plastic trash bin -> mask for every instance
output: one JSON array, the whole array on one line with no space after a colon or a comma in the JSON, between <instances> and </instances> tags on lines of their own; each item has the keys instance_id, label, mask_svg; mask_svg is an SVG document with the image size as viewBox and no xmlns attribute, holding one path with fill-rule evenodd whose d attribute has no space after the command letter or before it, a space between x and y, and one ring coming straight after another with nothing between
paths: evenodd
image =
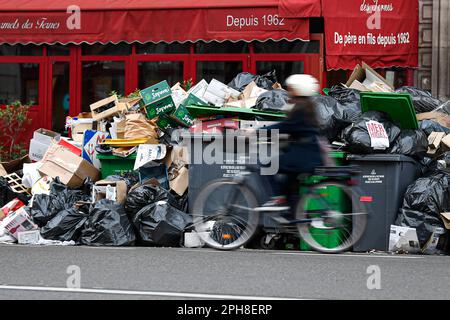
<instances>
[{"instance_id":1,"label":"plastic trash bin","mask_svg":"<svg viewBox=\"0 0 450 320\"><path fill-rule=\"evenodd\" d=\"M349 163L360 166L361 172L359 176L359 185L365 196L372 197L372 201L367 203L370 210L366 230L361 239L353 247L353 251L358 252L363 252L374 249L384 251L388 251L390 227L395 222L399 209L401 206L404 194L409 184L416 180L420 172L418 164L414 159L403 155L375 154L369 155L348 155ZM359 199L354 199L354 201L359 201Z\"/></svg>"},{"instance_id":2,"label":"plastic trash bin","mask_svg":"<svg viewBox=\"0 0 450 320\"><path fill-rule=\"evenodd\" d=\"M134 166L136 157L136 153L134 153L125 158L116 156L109 154L97 154L97 157L100 161L102 166L101 169L101 175L102 179L106 178L107 176L119 174L120 175L121 173L134 171Z\"/></svg>"}]
</instances>

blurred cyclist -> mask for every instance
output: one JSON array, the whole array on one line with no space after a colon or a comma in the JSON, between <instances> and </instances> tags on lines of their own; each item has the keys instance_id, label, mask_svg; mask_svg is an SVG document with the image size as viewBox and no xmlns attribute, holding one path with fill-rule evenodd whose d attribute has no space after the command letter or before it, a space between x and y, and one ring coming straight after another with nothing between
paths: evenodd
<instances>
[{"instance_id":1,"label":"blurred cyclist","mask_svg":"<svg viewBox=\"0 0 450 320\"><path fill-rule=\"evenodd\" d=\"M294 203L295 199L298 195L298 187L297 178L300 173L313 173L315 167L323 165L323 161L321 149L319 142L317 122L315 112L315 105L311 97L318 94L319 90L319 83L314 77L304 74L295 74L286 79L287 90L290 98L289 102L292 107L287 116L284 120L274 125L267 127L268 130L274 129L278 129L280 134L289 134L289 146L279 154L279 174L275 175L267 176L268 180L272 187L273 195L262 207L255 209L259 211L284 211L290 208L289 203Z\"/></svg>"}]
</instances>

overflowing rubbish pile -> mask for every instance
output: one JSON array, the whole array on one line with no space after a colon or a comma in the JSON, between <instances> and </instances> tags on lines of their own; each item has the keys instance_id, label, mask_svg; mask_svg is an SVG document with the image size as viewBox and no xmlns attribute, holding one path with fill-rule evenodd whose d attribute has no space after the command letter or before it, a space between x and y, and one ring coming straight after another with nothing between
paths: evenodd
<instances>
[{"instance_id":1,"label":"overflowing rubbish pile","mask_svg":"<svg viewBox=\"0 0 450 320\"><path fill-rule=\"evenodd\" d=\"M214 79L208 83L204 80L193 86L177 83L170 87L166 80L138 91L125 98L113 93L104 99L90 105L90 111L66 119L67 136L44 129L36 130L30 143L28 156L0 165L0 208L0 243L106 246L185 246L185 234L191 232L193 220L189 212L189 154L187 148L171 137L174 130L181 129L193 133L219 133L226 129L239 129L241 125L252 126L262 120L272 120L284 117L283 108L287 102L287 94L277 82L275 71L262 75L239 73L228 85Z\"/></svg>"},{"instance_id":2,"label":"overflowing rubbish pile","mask_svg":"<svg viewBox=\"0 0 450 320\"><path fill-rule=\"evenodd\" d=\"M214 79L209 82L203 80L194 85L177 83L171 86L163 81L124 97L114 94L90 105L90 112L67 118L68 137L42 128L34 132L28 156L0 165L0 242L30 244L85 245L92 246L203 246L193 232L193 217L189 209L202 184L214 178L217 173L191 164L189 150L173 136L173 132L181 129L192 134L222 134L227 129L235 130L252 127L262 127L283 119L288 108L288 94L277 81L273 71L263 75L255 75L245 72L238 74L228 85ZM449 251L450 209L450 102L442 102L426 91L412 87L393 88L386 80L367 65L357 66L346 84L337 85L325 90L326 94L313 97L320 131L329 141L331 147L348 155L348 163L362 165L361 186L373 201L370 221L378 221L368 227L360 246L353 247L355 251L377 250L432 254ZM220 167L225 178L240 171L231 165Z\"/></svg>"}]
</instances>

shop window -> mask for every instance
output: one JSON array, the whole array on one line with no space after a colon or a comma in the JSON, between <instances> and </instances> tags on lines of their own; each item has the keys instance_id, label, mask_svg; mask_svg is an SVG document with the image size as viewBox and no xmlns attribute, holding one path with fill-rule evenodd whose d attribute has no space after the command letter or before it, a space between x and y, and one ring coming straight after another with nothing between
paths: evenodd
<instances>
[{"instance_id":1,"label":"shop window","mask_svg":"<svg viewBox=\"0 0 450 320\"><path fill-rule=\"evenodd\" d=\"M405 69L397 68L392 68L390 69L386 69L385 72L385 77L388 83L390 84L396 89L407 85L407 72Z\"/></svg>"},{"instance_id":2,"label":"shop window","mask_svg":"<svg viewBox=\"0 0 450 320\"><path fill-rule=\"evenodd\" d=\"M37 105L39 100L39 64L29 63L0 63L0 105L9 104L16 101L19 101L24 104Z\"/></svg>"},{"instance_id":3,"label":"shop window","mask_svg":"<svg viewBox=\"0 0 450 320\"><path fill-rule=\"evenodd\" d=\"M158 62L139 62L138 65L139 83L138 81L139 88L145 88L152 85L165 80L171 85L173 85L177 82L183 82L183 62L175 61L160 61Z\"/></svg>"},{"instance_id":4,"label":"shop window","mask_svg":"<svg viewBox=\"0 0 450 320\"><path fill-rule=\"evenodd\" d=\"M169 44L165 43L149 43L145 44L137 44L136 49L137 54L190 54L190 44L174 43Z\"/></svg>"},{"instance_id":5,"label":"shop window","mask_svg":"<svg viewBox=\"0 0 450 320\"><path fill-rule=\"evenodd\" d=\"M41 56L43 53L43 48L42 46L34 45L23 45L19 44L15 45L3 44L4 45L0 45L0 56Z\"/></svg>"},{"instance_id":6,"label":"shop window","mask_svg":"<svg viewBox=\"0 0 450 320\"><path fill-rule=\"evenodd\" d=\"M204 79L209 83L213 78L220 81L224 83L229 83L238 73L242 72L242 61L198 61L197 64L197 81Z\"/></svg>"},{"instance_id":7,"label":"shop window","mask_svg":"<svg viewBox=\"0 0 450 320\"><path fill-rule=\"evenodd\" d=\"M82 46L82 54L85 55L127 55L131 54L131 45L125 43L122 43L118 44L108 44L104 45L100 44L92 44L94 45L84 44Z\"/></svg>"},{"instance_id":8,"label":"shop window","mask_svg":"<svg viewBox=\"0 0 450 320\"><path fill-rule=\"evenodd\" d=\"M90 104L109 96L112 91L116 91L119 95L125 95L125 63L116 61L96 61L94 62L83 62L82 67L82 111L90 111Z\"/></svg>"},{"instance_id":9,"label":"shop window","mask_svg":"<svg viewBox=\"0 0 450 320\"><path fill-rule=\"evenodd\" d=\"M316 40L306 41L291 41L293 42L283 40L279 41L268 40L264 42L254 42L254 49L255 53L265 54L272 53L280 53L303 54L316 54L320 53L320 41Z\"/></svg>"},{"instance_id":10,"label":"shop window","mask_svg":"<svg viewBox=\"0 0 450 320\"><path fill-rule=\"evenodd\" d=\"M55 44L51 45L50 44L47 48L47 55L50 56L69 56L70 54L70 47L65 45Z\"/></svg>"},{"instance_id":11,"label":"shop window","mask_svg":"<svg viewBox=\"0 0 450 320\"><path fill-rule=\"evenodd\" d=\"M65 132L65 119L69 114L70 102L69 98L70 86L70 67L69 62L54 62L52 66L53 75L52 84L52 130L59 132Z\"/></svg>"},{"instance_id":12,"label":"shop window","mask_svg":"<svg viewBox=\"0 0 450 320\"><path fill-rule=\"evenodd\" d=\"M195 53L202 54L208 54L231 53L249 53L249 48L248 43L243 41L235 42L226 41L224 42L212 42L206 43L201 41L196 43L195 44Z\"/></svg>"},{"instance_id":13,"label":"shop window","mask_svg":"<svg viewBox=\"0 0 450 320\"><path fill-rule=\"evenodd\" d=\"M277 79L280 84L283 84L287 77L293 74L304 74L304 63L301 61L256 61L256 68L257 74L264 74L273 70L277 71L276 72Z\"/></svg>"}]
</instances>

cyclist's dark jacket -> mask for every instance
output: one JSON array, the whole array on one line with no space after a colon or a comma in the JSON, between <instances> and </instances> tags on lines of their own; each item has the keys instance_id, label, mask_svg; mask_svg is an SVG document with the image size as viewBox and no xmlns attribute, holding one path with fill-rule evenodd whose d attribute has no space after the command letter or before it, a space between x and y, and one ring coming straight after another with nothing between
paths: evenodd
<instances>
[{"instance_id":1,"label":"cyclist's dark jacket","mask_svg":"<svg viewBox=\"0 0 450 320\"><path fill-rule=\"evenodd\" d=\"M302 105L297 103L296 103L285 119L277 124L267 127L267 129L278 129L281 134L290 134L290 140L294 140L295 142L290 143L286 151L280 155L280 172L308 173L313 172L315 167L323 165L320 147L319 147L317 138L319 134L317 129L314 125L310 123L302 110Z\"/></svg>"}]
</instances>

